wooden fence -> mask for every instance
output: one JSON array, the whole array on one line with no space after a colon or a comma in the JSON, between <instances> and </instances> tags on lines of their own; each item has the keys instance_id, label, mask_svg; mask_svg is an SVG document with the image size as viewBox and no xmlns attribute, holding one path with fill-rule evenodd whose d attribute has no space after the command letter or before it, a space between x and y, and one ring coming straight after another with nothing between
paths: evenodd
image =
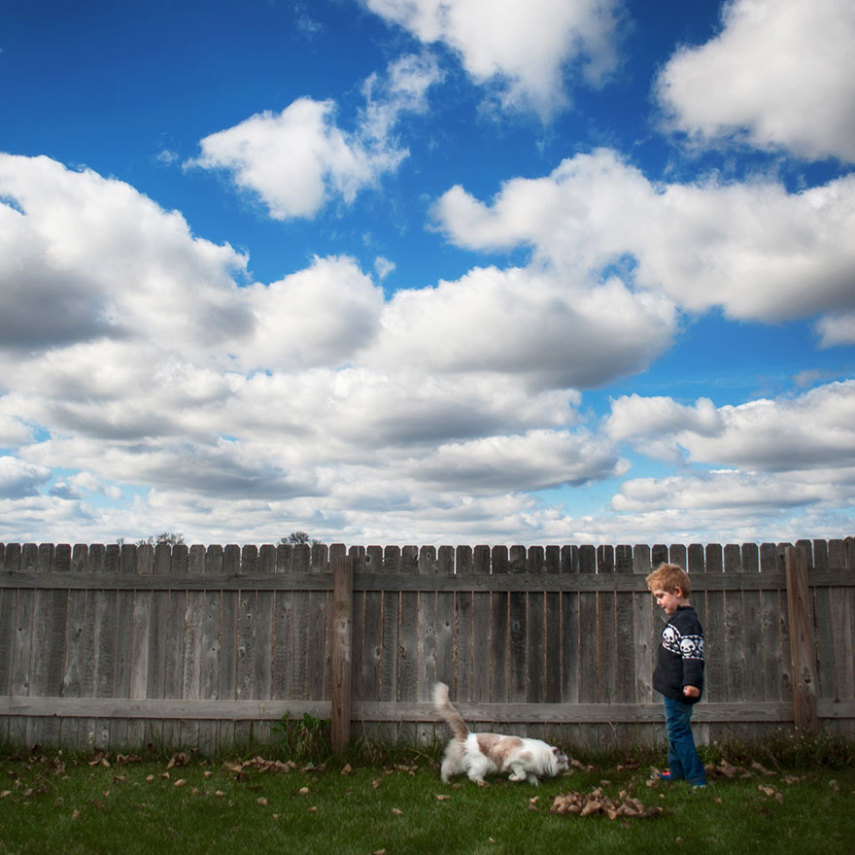
<instances>
[{"instance_id":1,"label":"wooden fence","mask_svg":"<svg viewBox=\"0 0 855 855\"><path fill-rule=\"evenodd\" d=\"M735 737L750 740L783 728L820 726L851 739L855 733L853 634L855 630L855 539L780 544L498 547L192 546L0 544L0 740L14 744L197 747L202 753L269 740L281 716L330 718L336 746L355 738L414 743L447 737L429 703L431 686L438 678L450 684L453 699L468 720L479 727L540 736L580 747L657 743L665 740L661 700L652 689L652 669L663 620L646 588L645 575L663 560L686 566L693 583L692 600L706 629L707 691L694 716L699 742Z\"/></svg>"}]
</instances>

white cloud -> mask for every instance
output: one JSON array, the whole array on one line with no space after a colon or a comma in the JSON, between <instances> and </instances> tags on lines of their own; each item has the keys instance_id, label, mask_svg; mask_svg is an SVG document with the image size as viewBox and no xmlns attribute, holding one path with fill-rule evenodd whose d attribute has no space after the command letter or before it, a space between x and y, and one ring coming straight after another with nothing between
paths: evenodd
<instances>
[{"instance_id":1,"label":"white cloud","mask_svg":"<svg viewBox=\"0 0 855 855\"><path fill-rule=\"evenodd\" d=\"M242 293L255 314L254 337L241 351L239 362L243 367L270 370L293 370L320 365L338 366L347 362L364 343L374 337L379 327L384 295L350 258L315 258L310 267L269 285L255 284Z\"/></svg>"},{"instance_id":2,"label":"white cloud","mask_svg":"<svg viewBox=\"0 0 855 855\"><path fill-rule=\"evenodd\" d=\"M366 105L360 112L356 129L352 132L343 131L336 123L337 106L330 100L318 101L308 97L299 98L279 113L268 111L255 115L230 128L211 134L200 141L201 155L187 162L187 166L227 170L238 187L257 195L273 219L312 218L333 198L339 197L350 205L361 190L375 186L384 174L395 170L409 152L399 146L393 135L396 123L403 112L420 113L427 109L426 90L441 78L435 59L427 55L401 57L391 63L385 76L373 75L364 86Z\"/></svg>"},{"instance_id":3,"label":"white cloud","mask_svg":"<svg viewBox=\"0 0 855 855\"><path fill-rule=\"evenodd\" d=\"M598 84L616 66L616 0L530 0L524 4L513 0L364 0L369 10L408 30L425 44L442 42L459 57L463 67L476 83L494 87L505 108L530 109L545 115L565 105L564 74L568 67L579 65L588 83Z\"/></svg>"},{"instance_id":4,"label":"white cloud","mask_svg":"<svg viewBox=\"0 0 855 855\"><path fill-rule=\"evenodd\" d=\"M476 268L456 282L441 282L436 288L396 292L383 315L383 331L375 346L365 351L367 365L403 364L443 373L492 372L526 377L531 388L579 388L597 385L615 377L639 370L669 347L676 320L671 302L648 294L631 293L616 277L597 287L568 279L552 270Z\"/></svg>"},{"instance_id":5,"label":"white cloud","mask_svg":"<svg viewBox=\"0 0 855 855\"><path fill-rule=\"evenodd\" d=\"M667 398L643 398L635 394L612 402L612 414L606 421L606 429L616 440L627 439L644 451L658 450L669 456L682 448L691 463L736 467L742 470L773 472L795 472L825 469L832 466L855 467L855 380L820 386L790 398L756 400L737 406L723 406L714 411L707 400L701 398L693 408L679 405Z\"/></svg>"},{"instance_id":6,"label":"white cloud","mask_svg":"<svg viewBox=\"0 0 855 855\"><path fill-rule=\"evenodd\" d=\"M732 0L724 6L722 31L705 45L681 48L663 69L656 86L657 95L668 114L671 126L704 143L723 138L740 138L761 149L784 148L803 158L816 159L835 157L845 161L855 161L855 97L851 81L855 78L855 6L848 0Z\"/></svg>"},{"instance_id":7,"label":"white cloud","mask_svg":"<svg viewBox=\"0 0 855 855\"><path fill-rule=\"evenodd\" d=\"M855 312L845 312L845 313L826 316L817 321L817 330L821 337L820 344L823 348L837 345L848 345L855 344Z\"/></svg>"},{"instance_id":8,"label":"white cloud","mask_svg":"<svg viewBox=\"0 0 855 855\"><path fill-rule=\"evenodd\" d=\"M218 246L192 235L182 215L164 210L123 182L104 178L89 170L75 172L46 157L30 158L0 154L0 352L57 348L97 338L129 341L142 338L168 343L179 340L213 349L246 333L250 315L239 303L234 278L243 274L246 260L228 245Z\"/></svg>"},{"instance_id":9,"label":"white cloud","mask_svg":"<svg viewBox=\"0 0 855 855\"><path fill-rule=\"evenodd\" d=\"M363 148L349 140L333 123L334 105L331 101L320 102L302 97L279 113L266 112L252 116L233 127L207 136L200 143L202 154L188 165L210 169L224 169L231 172L238 187L256 193L268 209L271 217L278 220L314 216L333 194L341 194L346 202L352 202L357 192L374 181L379 172L397 165L402 155L385 156L375 159Z\"/></svg>"},{"instance_id":10,"label":"white cloud","mask_svg":"<svg viewBox=\"0 0 855 855\"><path fill-rule=\"evenodd\" d=\"M580 484L613 476L622 468L611 442L591 436L586 431L576 432L538 430L522 435L506 435L485 437L465 442L442 444L429 456L412 463L411 470L419 479L474 494L484 491L518 491L523 484L528 491L569 484Z\"/></svg>"},{"instance_id":11,"label":"white cloud","mask_svg":"<svg viewBox=\"0 0 855 855\"><path fill-rule=\"evenodd\" d=\"M49 468L25 462L13 456L5 455L0 457L0 499L18 499L30 496L37 495L39 489L47 483L51 476L51 472Z\"/></svg>"},{"instance_id":12,"label":"white cloud","mask_svg":"<svg viewBox=\"0 0 855 855\"><path fill-rule=\"evenodd\" d=\"M477 200L460 187L451 188L435 203L434 218L453 242L467 248L493 250L529 245L538 263L580 275L597 276L614 264L626 269L639 285L663 293L691 312L721 306L729 317L774 322L855 306L855 243L855 174L797 193L789 193L780 182L768 179L747 183L653 184L639 171L623 162L615 152L603 149L564 160L547 178L508 180L489 205Z\"/></svg>"}]
</instances>

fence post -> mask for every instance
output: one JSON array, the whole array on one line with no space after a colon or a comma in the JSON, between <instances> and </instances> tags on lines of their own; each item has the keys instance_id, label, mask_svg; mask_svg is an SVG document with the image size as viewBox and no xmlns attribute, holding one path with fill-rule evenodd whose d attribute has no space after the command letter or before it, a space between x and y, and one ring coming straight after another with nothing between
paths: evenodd
<instances>
[{"instance_id":1,"label":"fence post","mask_svg":"<svg viewBox=\"0 0 855 855\"><path fill-rule=\"evenodd\" d=\"M806 556L802 550L789 546L785 549L785 561L789 623L789 631L793 678L794 714L794 724L797 729L809 732L816 730L818 722L817 713L816 674Z\"/></svg>"},{"instance_id":2,"label":"fence post","mask_svg":"<svg viewBox=\"0 0 855 855\"><path fill-rule=\"evenodd\" d=\"M339 753L347 747L350 739L352 667L352 565L344 544L333 544L330 549L330 562L333 575L333 611L331 653L331 747L334 752Z\"/></svg>"}]
</instances>

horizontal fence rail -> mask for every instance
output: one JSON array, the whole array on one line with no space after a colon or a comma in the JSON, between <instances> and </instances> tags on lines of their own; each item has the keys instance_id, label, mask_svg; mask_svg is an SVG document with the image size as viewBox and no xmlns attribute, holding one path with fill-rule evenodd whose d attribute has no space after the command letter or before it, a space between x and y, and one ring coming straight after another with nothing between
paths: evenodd
<instances>
[{"instance_id":1,"label":"horizontal fence rail","mask_svg":"<svg viewBox=\"0 0 855 855\"><path fill-rule=\"evenodd\" d=\"M194 746L205 752L272 738L272 728L283 716L328 718L338 747L355 737L400 742L428 742L448 735L429 703L432 684L439 679L450 685L454 702L474 727L532 734L583 746L649 743L664 738L661 700L652 689L652 667L662 625L644 577L663 560L686 566L692 581L692 600L705 627L707 686L695 716L699 740L761 737L782 727L822 727L849 737L855 732L852 641L855 624L855 539L782 544L700 545L373 547L286 545L272 546L0 544L0 740L17 744Z\"/></svg>"}]
</instances>

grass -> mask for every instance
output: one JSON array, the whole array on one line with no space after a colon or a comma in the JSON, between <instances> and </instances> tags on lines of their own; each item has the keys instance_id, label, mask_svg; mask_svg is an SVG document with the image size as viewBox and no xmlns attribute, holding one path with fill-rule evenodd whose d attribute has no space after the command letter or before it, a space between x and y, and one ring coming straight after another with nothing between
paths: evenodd
<instances>
[{"instance_id":1,"label":"grass","mask_svg":"<svg viewBox=\"0 0 855 855\"><path fill-rule=\"evenodd\" d=\"M206 759L182 754L140 757L111 754L17 756L12 750L0 751L0 853L59 853L63 855L238 852L269 853L347 853L507 855L514 853L573 851L577 853L661 853L666 850L696 853L850 853L855 835L855 766L850 749L830 754L827 749L781 744L775 754L743 746L706 749L712 786L696 791L681 783L651 785L649 758L588 758L575 764L571 774L535 787L495 778L483 789L464 779L444 785L438 775L439 750L369 748L301 767L270 750L263 757ZM549 811L556 795L579 792L589 803L596 792L620 805L635 797L652 816L610 820L605 814L559 815Z\"/></svg>"}]
</instances>

